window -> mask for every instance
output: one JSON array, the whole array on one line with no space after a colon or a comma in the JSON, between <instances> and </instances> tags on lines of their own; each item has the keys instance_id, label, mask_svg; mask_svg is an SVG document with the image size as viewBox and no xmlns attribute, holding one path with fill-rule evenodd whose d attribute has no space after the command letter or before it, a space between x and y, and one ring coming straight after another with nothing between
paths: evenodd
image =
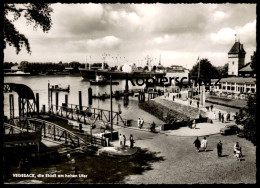
<instances>
[{"instance_id":1,"label":"window","mask_svg":"<svg viewBox=\"0 0 260 188\"><path fill-rule=\"evenodd\" d=\"M253 88L251 88L251 92L254 93L255 91L255 89Z\"/></svg>"},{"instance_id":2,"label":"window","mask_svg":"<svg viewBox=\"0 0 260 188\"><path fill-rule=\"evenodd\" d=\"M224 85L222 89L226 89L226 87Z\"/></svg>"},{"instance_id":3,"label":"window","mask_svg":"<svg viewBox=\"0 0 260 188\"><path fill-rule=\"evenodd\" d=\"M232 86L231 89L233 92L235 89L235 87Z\"/></svg>"},{"instance_id":4,"label":"window","mask_svg":"<svg viewBox=\"0 0 260 188\"><path fill-rule=\"evenodd\" d=\"M230 90L230 86L227 86L227 90Z\"/></svg>"}]
</instances>

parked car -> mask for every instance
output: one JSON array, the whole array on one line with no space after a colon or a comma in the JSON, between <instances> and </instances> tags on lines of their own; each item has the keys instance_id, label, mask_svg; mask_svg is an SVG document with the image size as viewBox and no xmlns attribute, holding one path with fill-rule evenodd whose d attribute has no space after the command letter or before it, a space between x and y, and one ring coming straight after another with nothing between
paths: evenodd
<instances>
[{"instance_id":1,"label":"parked car","mask_svg":"<svg viewBox=\"0 0 260 188\"><path fill-rule=\"evenodd\" d=\"M220 133L224 135L233 134L238 134L236 133L240 132L240 130L238 126L236 125L226 125L225 127L220 129Z\"/></svg>"}]
</instances>

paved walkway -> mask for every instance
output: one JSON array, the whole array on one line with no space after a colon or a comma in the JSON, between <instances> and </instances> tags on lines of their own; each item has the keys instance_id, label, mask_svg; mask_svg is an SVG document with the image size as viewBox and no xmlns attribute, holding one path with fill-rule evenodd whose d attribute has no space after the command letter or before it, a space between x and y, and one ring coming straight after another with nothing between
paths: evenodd
<instances>
[{"instance_id":1,"label":"paved walkway","mask_svg":"<svg viewBox=\"0 0 260 188\"><path fill-rule=\"evenodd\" d=\"M218 118L218 114L220 111L222 115L223 113L225 118L226 118L226 114L229 112L215 107L214 106L213 104L213 110L211 111L206 109L206 107L201 107L203 106L199 105L199 110L205 113L206 117L210 118L208 119L217 120ZM189 100L184 101L186 100L179 99L175 97L174 102L187 106L189 106L192 108L197 108L197 100L193 99L192 102L192 104L190 105ZM155 102L160 102L160 100L165 100L173 103L172 98L173 100L173 93L170 93L169 97L167 96L161 96L154 99ZM230 119L233 120L234 120L234 118L235 112L230 112ZM174 109L174 105L173 106L173 111Z\"/></svg>"}]
</instances>

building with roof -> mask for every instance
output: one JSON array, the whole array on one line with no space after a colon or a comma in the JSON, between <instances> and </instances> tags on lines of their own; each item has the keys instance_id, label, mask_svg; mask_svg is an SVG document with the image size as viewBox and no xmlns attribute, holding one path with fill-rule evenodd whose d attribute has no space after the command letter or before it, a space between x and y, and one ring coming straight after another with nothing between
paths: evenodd
<instances>
[{"instance_id":1,"label":"building with roof","mask_svg":"<svg viewBox=\"0 0 260 188\"><path fill-rule=\"evenodd\" d=\"M244 93L242 94L256 93L256 78L250 77L245 77L247 78L241 77L230 77L226 78L222 78L218 83L218 79L212 79L211 82L212 85L210 89L212 91L220 93L235 94L239 94Z\"/></svg>"},{"instance_id":2,"label":"building with roof","mask_svg":"<svg viewBox=\"0 0 260 188\"><path fill-rule=\"evenodd\" d=\"M240 70L239 68L238 75L238 76L243 77L255 77L256 75L252 68L251 67L251 63L248 63L242 67L241 68Z\"/></svg>"},{"instance_id":3,"label":"building with roof","mask_svg":"<svg viewBox=\"0 0 260 188\"><path fill-rule=\"evenodd\" d=\"M234 45L232 47L228 53L228 75L231 76L237 76L239 75L239 71L245 64L245 57L246 53L243 47L243 44L240 43L240 41L235 41Z\"/></svg>"}]
</instances>

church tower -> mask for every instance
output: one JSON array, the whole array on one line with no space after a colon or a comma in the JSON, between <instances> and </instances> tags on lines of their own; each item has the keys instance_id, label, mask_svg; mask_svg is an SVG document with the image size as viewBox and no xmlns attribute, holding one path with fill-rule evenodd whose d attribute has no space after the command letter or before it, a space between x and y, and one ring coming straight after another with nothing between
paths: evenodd
<instances>
[{"instance_id":1,"label":"church tower","mask_svg":"<svg viewBox=\"0 0 260 188\"><path fill-rule=\"evenodd\" d=\"M244 49L243 48L243 44L240 43L240 41L235 41L234 45L233 46L228 53L228 75L231 76L238 76L238 70L242 67L244 66L245 62L245 55L246 53Z\"/></svg>"}]
</instances>

